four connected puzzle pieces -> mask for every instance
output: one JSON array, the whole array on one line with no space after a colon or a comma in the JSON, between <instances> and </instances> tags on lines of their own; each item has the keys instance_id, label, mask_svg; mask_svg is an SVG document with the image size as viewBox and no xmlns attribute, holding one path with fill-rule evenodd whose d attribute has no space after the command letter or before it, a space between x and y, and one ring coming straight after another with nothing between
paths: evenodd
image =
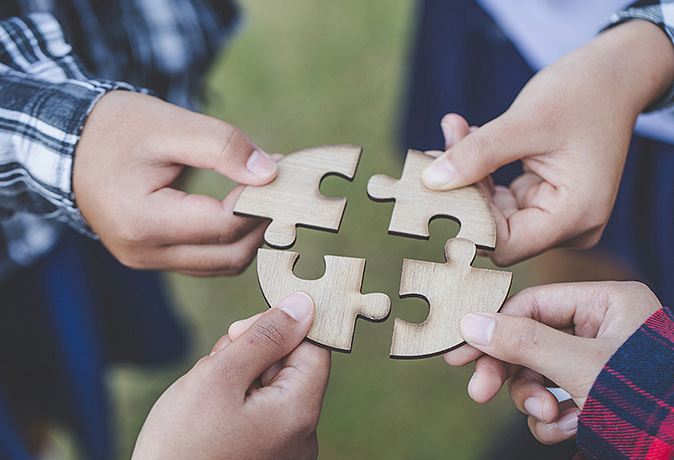
<instances>
[{"instance_id":1,"label":"four connected puzzle pieces","mask_svg":"<svg viewBox=\"0 0 674 460\"><path fill-rule=\"evenodd\" d=\"M429 302L429 315L423 323L415 324L396 318L391 349L391 358L415 358L432 356L446 351L464 343L459 329L462 317L473 311L499 311L509 291L512 273L471 267L477 248L494 249L496 244L496 228L490 204L477 186L471 186L449 191L432 191L421 184L421 173L434 159L419 151L409 150L400 181L380 174L370 178L367 189L369 197L378 201L396 200L388 232L405 236L429 238L428 223L435 217L447 217L457 220L461 226L457 237L448 241L445 247L446 264L404 259L400 289L400 297L417 296ZM266 186L246 186L234 208L236 214L272 220L265 234L265 240L272 248L287 249L296 241L296 227L301 226L336 232L339 228L346 204L346 198L328 198L319 193L320 181L329 174L353 179L361 151L359 147L344 145L311 148L290 154L278 162L279 171L276 179ZM335 350L346 352L351 350L356 321L360 317L373 321L384 321L390 314L390 298L382 293L361 294L365 263L364 259L325 255L325 275L317 280L304 280L296 277L293 272L299 253L270 249L259 249L257 264L258 277L261 289L269 305L274 305L291 293L299 290L309 293L315 301L315 318L307 337L314 342Z\"/></svg>"}]
</instances>

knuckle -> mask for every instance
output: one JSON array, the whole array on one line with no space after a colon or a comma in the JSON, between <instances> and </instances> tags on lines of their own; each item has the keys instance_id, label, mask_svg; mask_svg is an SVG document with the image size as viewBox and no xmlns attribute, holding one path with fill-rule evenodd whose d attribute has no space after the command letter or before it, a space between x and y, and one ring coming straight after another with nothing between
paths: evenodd
<instances>
[{"instance_id":1,"label":"knuckle","mask_svg":"<svg viewBox=\"0 0 674 460\"><path fill-rule=\"evenodd\" d=\"M250 252L243 252L232 255L228 262L228 272L234 275L238 275L244 272L251 263L255 256L255 251Z\"/></svg>"},{"instance_id":2,"label":"knuckle","mask_svg":"<svg viewBox=\"0 0 674 460\"><path fill-rule=\"evenodd\" d=\"M518 322L517 327L510 329L507 340L507 344L504 348L505 352L510 360L514 363L521 361L522 357L527 355L540 344L541 340L539 336L539 329L533 320L523 320Z\"/></svg>"},{"instance_id":3,"label":"knuckle","mask_svg":"<svg viewBox=\"0 0 674 460\"><path fill-rule=\"evenodd\" d=\"M218 165L225 168L235 163L238 159L239 153L249 146L248 138L237 128L225 122L220 122L217 130L220 144L219 148Z\"/></svg>"},{"instance_id":4,"label":"knuckle","mask_svg":"<svg viewBox=\"0 0 674 460\"><path fill-rule=\"evenodd\" d=\"M284 349L287 342L286 334L277 326L267 321L259 321L251 327L251 334L267 347L270 352L276 353Z\"/></svg>"}]
</instances>

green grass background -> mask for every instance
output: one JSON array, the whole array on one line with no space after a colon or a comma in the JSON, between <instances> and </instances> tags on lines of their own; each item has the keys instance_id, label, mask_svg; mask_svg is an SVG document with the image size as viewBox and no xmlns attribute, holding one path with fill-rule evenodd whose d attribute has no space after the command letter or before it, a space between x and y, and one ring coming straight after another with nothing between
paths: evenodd
<instances>
[{"instance_id":1,"label":"green grass background","mask_svg":"<svg viewBox=\"0 0 674 460\"><path fill-rule=\"evenodd\" d=\"M407 0L341 0L327 3L308 0L248 0L241 2L246 15L240 34L215 64L209 76L205 96L205 112L238 126L266 151L285 153L320 144L347 143L363 146L364 151L354 182L328 177L320 189L328 196L347 196L348 203L339 235L299 228L296 249L301 255L295 274L308 279L322 276L324 254L367 258L363 292L386 292L393 300L390 320L376 325L359 319L351 355L333 353L333 368L319 428L320 459L474 459L505 426L511 410L503 394L487 405L472 403L465 390L473 368L452 369L439 358L411 361L390 360L388 354L394 317L421 322L428 312L427 304L417 299L400 300L397 295L403 257L442 262L444 242L456 233L457 225L446 219L432 222L430 242L386 235L392 204L373 203L366 196L366 180L377 172L399 177L404 153L396 143L415 18L415 2ZM192 333L193 347L186 362L169 369L151 370L126 367L112 369L109 380L118 419L120 443L119 458L129 458L136 436L153 402L169 384L188 369L225 332L231 322L267 308L258 287L254 263L241 277L201 279L169 274L167 282L181 314ZM189 190L222 198L233 184L213 172L201 172L191 178ZM513 292L526 285L526 268L515 268Z\"/></svg>"}]
</instances>

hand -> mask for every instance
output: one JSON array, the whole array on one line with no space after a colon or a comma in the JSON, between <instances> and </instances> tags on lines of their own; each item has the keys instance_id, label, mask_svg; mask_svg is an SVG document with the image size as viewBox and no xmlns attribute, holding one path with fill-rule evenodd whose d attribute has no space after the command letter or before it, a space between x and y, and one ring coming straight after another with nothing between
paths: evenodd
<instances>
[{"instance_id":1,"label":"hand","mask_svg":"<svg viewBox=\"0 0 674 460\"><path fill-rule=\"evenodd\" d=\"M499 265L508 265L540 253L554 246L591 247L599 240L614 204L633 128L638 114L668 89L674 79L674 49L668 37L654 24L636 20L614 27L583 48L566 56L533 77L504 114L460 140L466 128L462 119L452 115L443 119L443 127L450 149L424 171L423 179L428 188L444 190L456 188L478 182L503 165L519 160L524 163L524 172L507 187L496 187L491 190L497 226L497 247L491 258Z\"/></svg>"},{"instance_id":2,"label":"hand","mask_svg":"<svg viewBox=\"0 0 674 460\"><path fill-rule=\"evenodd\" d=\"M262 185L271 181L278 173L275 162L251 142L236 128L224 122L177 107L150 96L124 91L113 91L104 96L95 106L86 123L75 153L73 172L73 185L76 201L85 219L107 248L124 264L138 269L167 269L195 275L238 274L249 264L262 241L266 223L233 215L232 209L242 190L240 185L221 200L202 195L184 193L172 187L186 166L214 170L242 184Z\"/></svg>"},{"instance_id":3,"label":"hand","mask_svg":"<svg viewBox=\"0 0 674 460\"><path fill-rule=\"evenodd\" d=\"M188 373L173 384L155 403L138 438L131 460L212 459L299 460L316 458L318 453L316 429L330 370L330 352L307 342L302 342L313 320L314 313L313 302L307 294L295 293L270 310L247 321L233 324L230 336L224 336L216 343L210 356L202 358Z\"/></svg>"},{"instance_id":4,"label":"hand","mask_svg":"<svg viewBox=\"0 0 674 460\"><path fill-rule=\"evenodd\" d=\"M481 403L491 400L507 379L511 399L516 407L529 416L529 427L536 438L543 443L556 443L574 436L577 428L577 419L594 382L604 366L621 345L661 306L655 295L644 284L633 282L597 282L549 285L526 289L510 298L499 313L480 313L467 315L462 322L462 333L468 345L447 353L444 359L452 366L462 366L476 359L475 372L467 388L471 398ZM559 386L571 395L573 399L560 404L544 386Z\"/></svg>"}]
</instances>

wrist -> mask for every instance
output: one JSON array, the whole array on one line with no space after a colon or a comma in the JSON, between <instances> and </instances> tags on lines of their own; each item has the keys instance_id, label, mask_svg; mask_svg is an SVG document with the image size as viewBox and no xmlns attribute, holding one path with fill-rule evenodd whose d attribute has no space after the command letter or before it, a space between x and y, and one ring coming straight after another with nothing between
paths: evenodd
<instances>
[{"instance_id":1,"label":"wrist","mask_svg":"<svg viewBox=\"0 0 674 460\"><path fill-rule=\"evenodd\" d=\"M605 85L611 87L615 92L612 96L628 106L635 116L664 96L671 88L674 81L674 46L665 32L657 25L645 20L631 20L609 29L588 45L584 49L602 70Z\"/></svg>"}]
</instances>

